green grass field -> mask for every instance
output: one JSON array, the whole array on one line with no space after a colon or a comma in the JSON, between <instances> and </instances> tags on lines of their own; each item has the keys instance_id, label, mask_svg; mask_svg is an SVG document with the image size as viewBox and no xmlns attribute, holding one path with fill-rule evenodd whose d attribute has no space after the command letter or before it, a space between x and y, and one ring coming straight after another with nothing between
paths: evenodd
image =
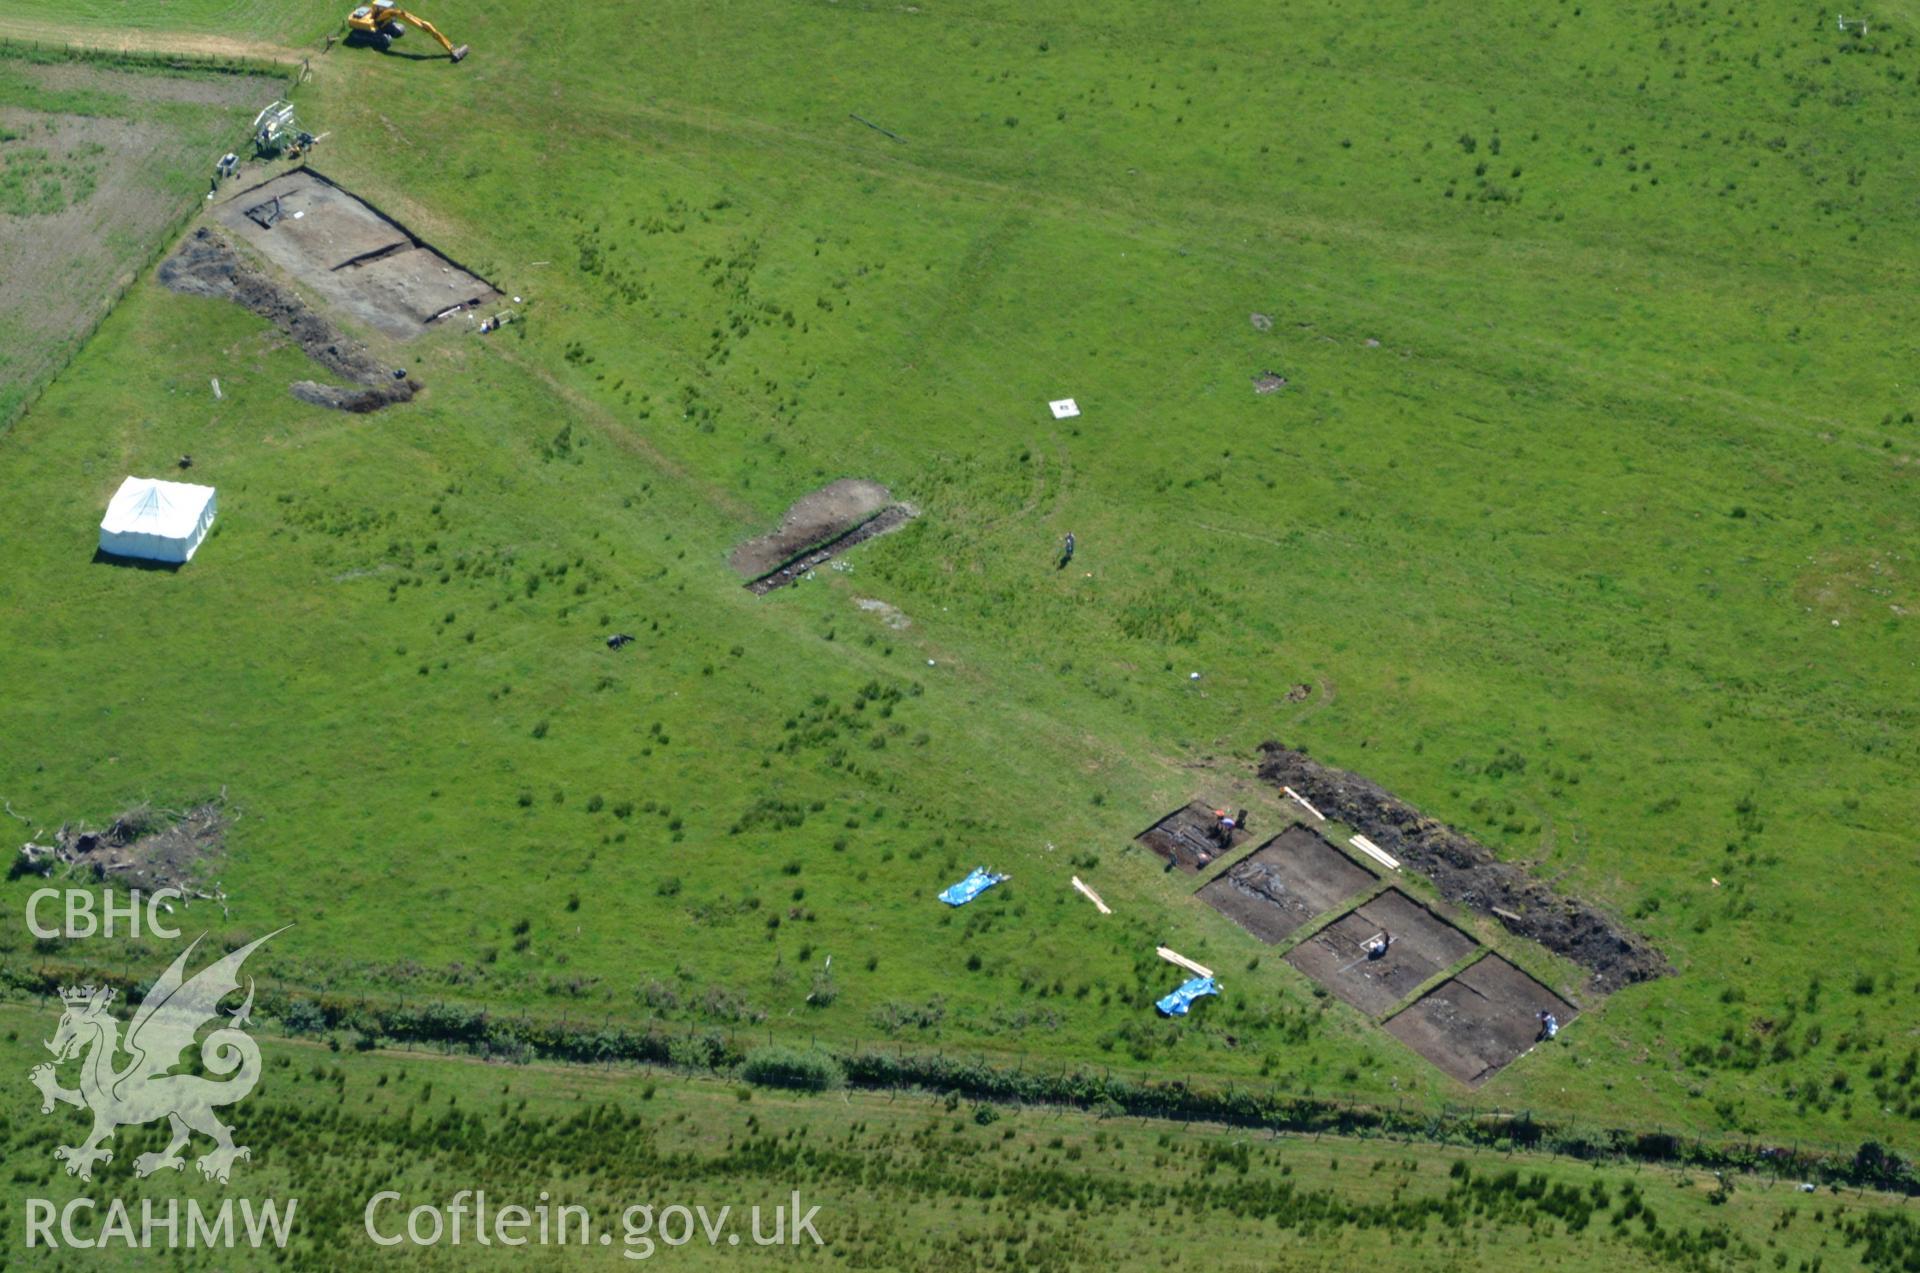
<instances>
[{"instance_id":1,"label":"green grass field","mask_svg":"<svg viewBox=\"0 0 1920 1273\"><path fill-rule=\"evenodd\" d=\"M1377 7L658 5L620 14L486 2L426 14L475 52L460 66L335 47L296 98L323 141L312 162L519 297L523 320L492 337L434 334L391 353L428 385L411 405L360 418L304 407L285 392L312 364L238 308L139 284L1 446L0 793L35 829L226 793L241 817L214 872L229 902L190 915L227 941L292 922L264 975L286 994L479 1004L504 1014L983 1056L1003 1065L1089 1066L1428 1109L1528 1109L1575 1123L1835 1148L1915 1146L1920 948L1909 920L1916 765L1914 297L1911 20L1889 11L1860 37L1813 8ZM1599 1001L1541 951L1483 932L1589 1009L1567 1036L1469 1093L1271 956L1128 841L1194 795L1283 810L1252 783L1253 748L1276 737L1371 778L1649 935L1677 973ZM790 591L750 597L723 560L803 492L840 475L883 480L923 516ZM100 509L125 473L161 473L183 451L220 491L220 525L177 575L89 564ZM243 25L196 4L162 20L82 5L86 23L309 42L331 11L269 5ZM12 966L156 968L164 944L41 943L6 925L0 955ZM1178 980L1151 952L1163 940L1220 968L1227 993L1176 1023L1151 1008ZM1015 878L959 913L931 894L981 863ZM1117 909L1104 920L1066 886L1078 872ZM1044 403L1070 394L1085 414L1056 423Z\"/></svg>"}]
</instances>

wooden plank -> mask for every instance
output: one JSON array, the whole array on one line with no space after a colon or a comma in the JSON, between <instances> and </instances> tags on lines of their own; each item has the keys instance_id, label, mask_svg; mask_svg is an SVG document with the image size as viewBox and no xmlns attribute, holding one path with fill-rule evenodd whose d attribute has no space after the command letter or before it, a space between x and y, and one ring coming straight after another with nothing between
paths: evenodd
<instances>
[{"instance_id":1,"label":"wooden plank","mask_svg":"<svg viewBox=\"0 0 1920 1273\"><path fill-rule=\"evenodd\" d=\"M1078 877L1074 876L1071 880L1073 887L1094 904L1103 915L1112 913L1111 909L1095 891L1081 881Z\"/></svg>"},{"instance_id":2,"label":"wooden plank","mask_svg":"<svg viewBox=\"0 0 1920 1273\"><path fill-rule=\"evenodd\" d=\"M1161 946L1156 949L1159 956L1202 977L1211 978L1215 975L1213 971L1185 957L1165 946Z\"/></svg>"},{"instance_id":3,"label":"wooden plank","mask_svg":"<svg viewBox=\"0 0 1920 1273\"><path fill-rule=\"evenodd\" d=\"M1399 862L1393 858L1367 838L1360 835L1354 835L1349 842L1354 846L1391 869L1398 870L1400 866Z\"/></svg>"},{"instance_id":4,"label":"wooden plank","mask_svg":"<svg viewBox=\"0 0 1920 1273\"><path fill-rule=\"evenodd\" d=\"M1298 803L1320 821L1326 821L1325 816L1303 797L1296 792L1289 786L1283 786L1284 793Z\"/></svg>"}]
</instances>

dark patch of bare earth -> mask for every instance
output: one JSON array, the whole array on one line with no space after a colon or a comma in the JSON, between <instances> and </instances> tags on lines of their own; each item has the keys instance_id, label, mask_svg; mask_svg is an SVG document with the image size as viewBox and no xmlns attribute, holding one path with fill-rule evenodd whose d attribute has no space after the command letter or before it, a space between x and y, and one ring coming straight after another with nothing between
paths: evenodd
<instances>
[{"instance_id":1,"label":"dark patch of bare earth","mask_svg":"<svg viewBox=\"0 0 1920 1273\"><path fill-rule=\"evenodd\" d=\"M1236 827L1230 845L1222 846L1212 833L1216 822L1212 809L1203 803L1196 801L1170 813L1135 837L1136 841L1173 865L1194 874L1252 838L1244 827Z\"/></svg>"},{"instance_id":2,"label":"dark patch of bare earth","mask_svg":"<svg viewBox=\"0 0 1920 1273\"><path fill-rule=\"evenodd\" d=\"M1477 941L1396 889L1389 889L1308 938L1286 954L1285 960L1344 1001L1376 1018L1391 1009L1431 978L1480 948ZM1388 944L1384 953L1369 959L1367 944L1383 934Z\"/></svg>"},{"instance_id":3,"label":"dark patch of bare earth","mask_svg":"<svg viewBox=\"0 0 1920 1273\"><path fill-rule=\"evenodd\" d=\"M800 498L789 507L777 529L740 543L729 556L729 565L746 580L745 587L759 595L791 583L859 543L899 528L916 516L912 506L894 500L887 486L863 479L841 478Z\"/></svg>"},{"instance_id":4,"label":"dark patch of bare earth","mask_svg":"<svg viewBox=\"0 0 1920 1273\"><path fill-rule=\"evenodd\" d=\"M328 371L359 386L352 389L299 380L290 391L305 402L352 412L368 412L411 399L421 384L412 378L397 379L360 344L349 340L291 291L275 283L241 259L232 246L207 227L196 229L159 268L158 280L176 293L230 300L275 325Z\"/></svg>"},{"instance_id":5,"label":"dark patch of bare earth","mask_svg":"<svg viewBox=\"0 0 1920 1273\"><path fill-rule=\"evenodd\" d=\"M1275 741L1261 747L1260 776L1276 786L1289 786L1326 814L1353 827L1410 868L1427 875L1447 900L1492 916L1510 930L1591 970L1594 989L1606 991L1659 977L1672 970L1666 960L1644 939L1588 903L1560 896L1517 866L1497 860L1489 849L1437 820L1424 815L1364 777L1324 765Z\"/></svg>"},{"instance_id":6,"label":"dark patch of bare earth","mask_svg":"<svg viewBox=\"0 0 1920 1273\"><path fill-rule=\"evenodd\" d=\"M1446 981L1385 1023L1384 1029L1441 1069L1469 1086L1478 1086L1541 1041L1540 1012L1551 1012L1563 1028L1578 1014L1575 1008L1499 955L1490 954Z\"/></svg>"},{"instance_id":7,"label":"dark patch of bare earth","mask_svg":"<svg viewBox=\"0 0 1920 1273\"><path fill-rule=\"evenodd\" d=\"M1294 825L1201 888L1197 896L1263 942L1278 943L1305 924L1373 885L1378 877L1353 862L1313 830Z\"/></svg>"},{"instance_id":8,"label":"dark patch of bare earth","mask_svg":"<svg viewBox=\"0 0 1920 1273\"><path fill-rule=\"evenodd\" d=\"M95 879L117 881L124 887L150 891L165 887L178 888L200 898L211 896L195 887L204 866L220 854L231 819L220 802L207 802L182 811L163 811L144 806L124 812L103 829L91 829L78 825L61 825L51 844L27 843L21 847L14 866L14 874L49 874L58 865L91 873Z\"/></svg>"},{"instance_id":9,"label":"dark patch of bare earth","mask_svg":"<svg viewBox=\"0 0 1920 1273\"><path fill-rule=\"evenodd\" d=\"M441 253L377 207L305 166L233 194L215 206L213 215L227 231L334 310L390 338L403 341L417 337L438 322L499 303L502 295L489 283Z\"/></svg>"}]
</instances>

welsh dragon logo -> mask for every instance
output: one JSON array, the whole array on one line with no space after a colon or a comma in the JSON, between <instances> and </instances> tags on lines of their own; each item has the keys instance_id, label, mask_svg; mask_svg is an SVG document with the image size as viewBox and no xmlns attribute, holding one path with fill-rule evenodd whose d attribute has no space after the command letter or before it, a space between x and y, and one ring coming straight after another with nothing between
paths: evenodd
<instances>
[{"instance_id":1,"label":"welsh dragon logo","mask_svg":"<svg viewBox=\"0 0 1920 1273\"><path fill-rule=\"evenodd\" d=\"M249 977L245 1002L200 1042L201 1068L218 1078L172 1073L204 1024L220 1020L219 1001L240 989L239 972L246 958L283 928L239 948L188 979L183 975L189 958L202 939L196 938L150 989L127 1026L123 1045L119 1021L107 1011L115 993L110 987L79 986L60 990L65 1009L53 1038L45 1043L56 1061L35 1066L28 1077L43 1095L42 1113L52 1113L57 1102L92 1111L94 1128L82 1145L56 1147L55 1156L65 1161L67 1174L89 1181L95 1163L112 1160L104 1144L117 1129L167 1118L173 1138L162 1152L141 1154L134 1162L137 1176L185 1166L181 1153L196 1132L211 1138L215 1146L195 1162L204 1177L226 1184L235 1160L250 1158L250 1150L234 1143L231 1130L216 1117L215 1110L238 1102L252 1091L262 1071L259 1047L244 1031L253 1005L253 983ZM55 1066L81 1056L78 1088L61 1087Z\"/></svg>"}]
</instances>

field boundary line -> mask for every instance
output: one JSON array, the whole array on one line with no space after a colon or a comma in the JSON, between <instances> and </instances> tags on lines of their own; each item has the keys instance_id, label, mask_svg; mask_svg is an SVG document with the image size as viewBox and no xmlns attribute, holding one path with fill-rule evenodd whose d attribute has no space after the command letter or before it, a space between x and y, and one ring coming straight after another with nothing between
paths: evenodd
<instances>
[{"instance_id":1,"label":"field boundary line","mask_svg":"<svg viewBox=\"0 0 1920 1273\"><path fill-rule=\"evenodd\" d=\"M64 351L57 354L37 385L33 386L0 422L0 437L4 437L36 404L83 351L136 284L149 275L164 256L171 251L203 209L201 199L191 199L162 228L145 254L120 274L87 326L67 339ZM84 50L20 40L0 33L0 63L21 50L40 49L43 55L56 55L62 60L99 63L111 66L143 66L155 69L199 69L224 74L274 76L283 73L295 80L285 91L292 92L305 64L264 62L249 66L182 64L170 55L148 57Z\"/></svg>"},{"instance_id":2,"label":"field boundary line","mask_svg":"<svg viewBox=\"0 0 1920 1273\"><path fill-rule=\"evenodd\" d=\"M1708 1133L1689 1133L1536 1117L1531 1109L1429 1107L1285 1094L1279 1087L1228 1079L1222 1085L1147 1081L1102 1067L1066 1064L1057 1075L915 1049L898 1042L856 1039L835 1041L828 1049L845 1066L849 1087L878 1091L930 1092L1004 1105L1096 1109L1117 1106L1123 1116L1264 1129L1274 1133L1477 1145L1506 1151L1546 1152L1592 1161L1632 1161L1814 1179L1909 1196L1920 1195L1920 1181L1907 1161L1893 1154L1871 1159L1838 1146L1798 1140L1792 1149ZM262 994L261 1012L283 1026L287 1009L300 1002L321 1009L321 1025L304 1034L359 1033L373 1041L437 1045L449 1055L477 1055L518 1064L554 1063L602 1068L620 1065L723 1076L735 1073L754 1037L735 1032L703 1063L677 1064L668 1042L681 1034L681 1021L616 1026L459 1006L437 996L413 1001L292 992L269 985ZM56 960L0 962L0 1011L15 1010L24 999L53 994L75 966ZM106 974L105 982L132 993L136 982L124 974ZM685 1022L689 1038L699 1026Z\"/></svg>"},{"instance_id":3,"label":"field boundary line","mask_svg":"<svg viewBox=\"0 0 1920 1273\"><path fill-rule=\"evenodd\" d=\"M56 55L73 60L111 60L132 65L184 66L224 73L258 73L261 67L298 71L307 55L294 47L215 36L189 36L155 33L60 27L54 24L30 23L11 17L0 17L0 49Z\"/></svg>"}]
</instances>

